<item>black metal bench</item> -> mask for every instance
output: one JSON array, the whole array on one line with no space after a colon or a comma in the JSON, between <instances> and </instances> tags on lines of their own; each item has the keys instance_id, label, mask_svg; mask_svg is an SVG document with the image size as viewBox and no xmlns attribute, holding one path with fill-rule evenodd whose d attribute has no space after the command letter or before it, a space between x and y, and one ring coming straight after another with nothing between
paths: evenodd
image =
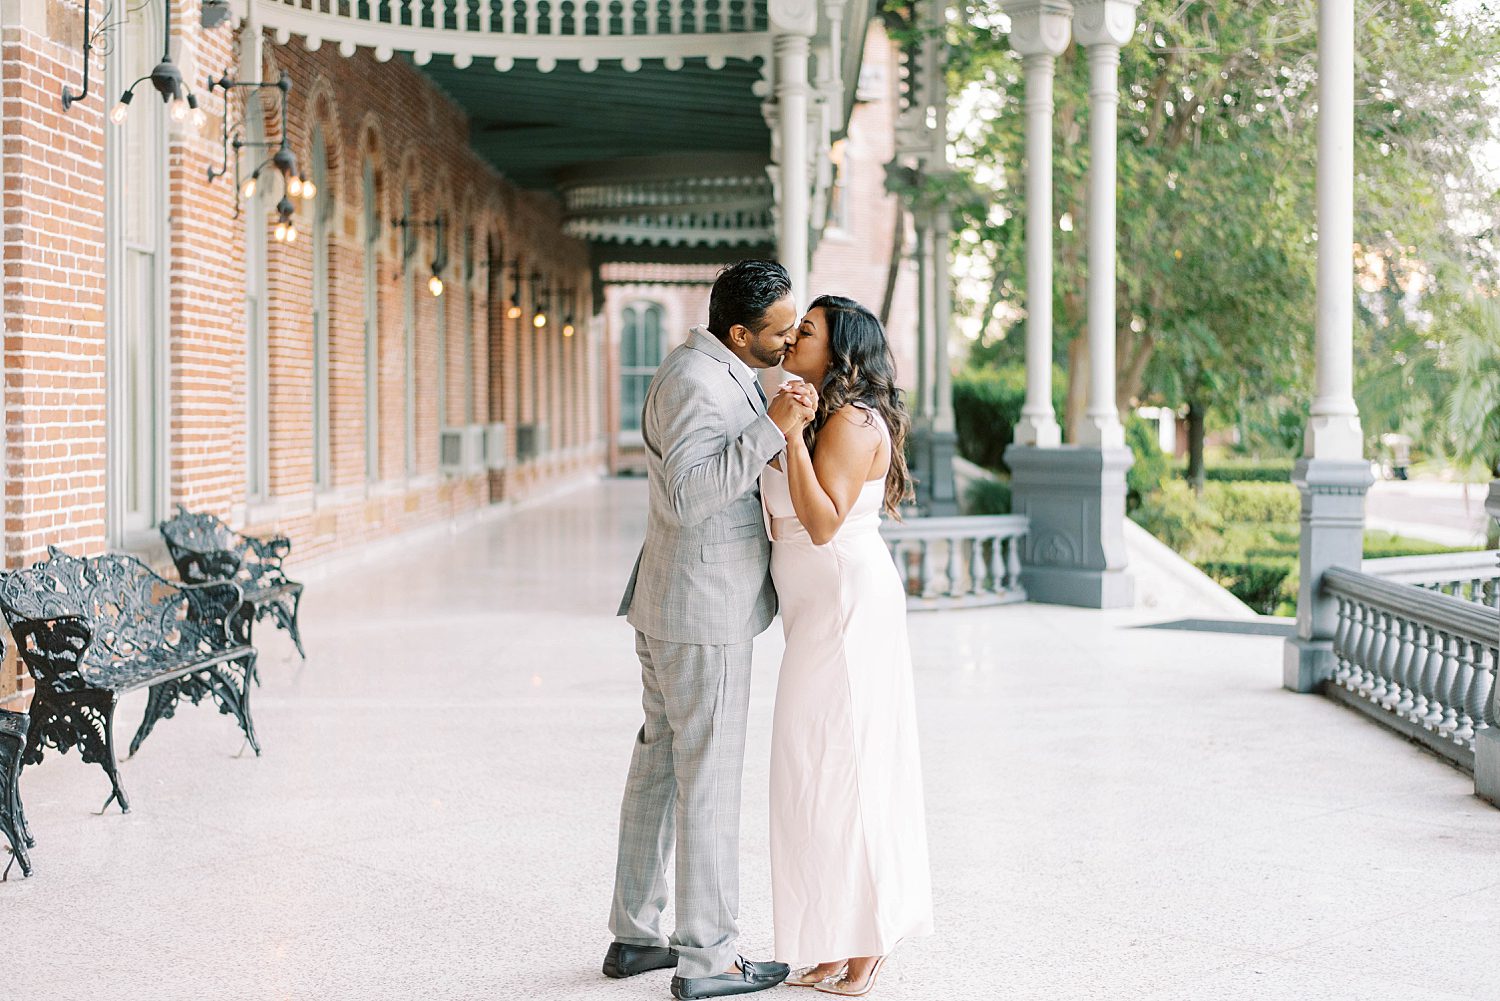
<instances>
[{"instance_id":1,"label":"black metal bench","mask_svg":"<svg viewBox=\"0 0 1500 1001\"><path fill-rule=\"evenodd\" d=\"M29 720L25 714L0 708L0 831L8 840L12 856L11 862L7 864L3 878L8 877L11 864L19 861L23 876L30 876L32 868L27 849L35 844L26 825L19 794L18 782ZM0 657L4 646L0 645Z\"/></svg>"},{"instance_id":2,"label":"black metal bench","mask_svg":"<svg viewBox=\"0 0 1500 1001\"><path fill-rule=\"evenodd\" d=\"M283 537L262 539L246 536L234 531L212 514L190 512L179 504L176 515L158 527L182 581L191 584L230 580L239 585L256 621L273 616L278 627L288 632L300 655L306 659L297 620L303 585L287 578L281 565L291 550L291 541Z\"/></svg>"},{"instance_id":3,"label":"black metal bench","mask_svg":"<svg viewBox=\"0 0 1500 1001\"><path fill-rule=\"evenodd\" d=\"M18 645L20 656L36 682L23 763L38 764L47 745L63 753L77 746L85 762L103 766L113 787L104 808L117 799L123 812L130 810L117 769L114 735L114 712L120 695L149 686L146 712L129 748L133 755L159 720L173 716L181 699L197 704L207 697L237 720L255 754L260 755L248 704L249 686L255 675L255 651L250 645L241 589L231 582L183 586L166 581L134 557L113 554L85 559L51 548L49 560L0 577L0 606Z\"/></svg>"}]
</instances>

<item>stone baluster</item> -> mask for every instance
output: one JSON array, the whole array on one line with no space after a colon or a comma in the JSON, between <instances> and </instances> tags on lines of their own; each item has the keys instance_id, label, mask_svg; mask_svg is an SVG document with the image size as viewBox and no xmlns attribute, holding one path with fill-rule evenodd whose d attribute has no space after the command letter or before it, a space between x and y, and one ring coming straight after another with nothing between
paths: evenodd
<instances>
[{"instance_id":1,"label":"stone baluster","mask_svg":"<svg viewBox=\"0 0 1500 1001\"><path fill-rule=\"evenodd\" d=\"M1416 635L1417 625L1412 619L1405 618L1401 620L1400 654L1394 672L1398 681L1399 697L1392 706L1392 710L1403 718L1408 718L1414 706L1415 696L1412 669L1417 657Z\"/></svg>"},{"instance_id":2,"label":"stone baluster","mask_svg":"<svg viewBox=\"0 0 1500 1001\"><path fill-rule=\"evenodd\" d=\"M1466 703L1475 666L1472 662L1469 643L1460 637L1455 637L1454 651L1455 667L1451 686L1447 696L1448 705L1441 731L1447 733L1455 742L1462 743L1472 736Z\"/></svg>"},{"instance_id":3,"label":"stone baluster","mask_svg":"<svg viewBox=\"0 0 1500 1001\"><path fill-rule=\"evenodd\" d=\"M1465 695L1463 719L1460 735L1465 743L1471 743L1479 731L1486 726L1485 711L1491 691L1492 676L1486 668L1486 651L1484 645L1477 641L1469 641L1468 645L1468 661L1471 673L1469 686Z\"/></svg>"},{"instance_id":4,"label":"stone baluster","mask_svg":"<svg viewBox=\"0 0 1500 1001\"><path fill-rule=\"evenodd\" d=\"M1434 730L1441 721L1443 714L1443 699L1441 694L1447 661L1447 635L1440 630L1429 629L1430 651L1424 677L1424 689L1427 698L1426 713L1418 720L1427 730Z\"/></svg>"},{"instance_id":5,"label":"stone baluster","mask_svg":"<svg viewBox=\"0 0 1500 1001\"><path fill-rule=\"evenodd\" d=\"M1333 679L1337 685L1346 687L1352 672L1352 665L1350 645L1350 638L1353 631L1353 601L1341 594L1337 599L1337 608L1338 622L1332 642L1335 660Z\"/></svg>"}]
</instances>

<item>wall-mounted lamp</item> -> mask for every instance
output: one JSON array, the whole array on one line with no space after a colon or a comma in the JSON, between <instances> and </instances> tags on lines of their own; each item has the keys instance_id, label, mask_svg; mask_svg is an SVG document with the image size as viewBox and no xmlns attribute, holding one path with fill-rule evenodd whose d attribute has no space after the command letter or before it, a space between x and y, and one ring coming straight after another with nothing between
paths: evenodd
<instances>
[{"instance_id":1,"label":"wall-mounted lamp","mask_svg":"<svg viewBox=\"0 0 1500 1001\"><path fill-rule=\"evenodd\" d=\"M545 292L541 290L542 277L539 272L533 272L530 281L536 303L536 309L532 319L532 325L538 329L544 328L548 322L547 308L550 304L547 300L551 297Z\"/></svg>"},{"instance_id":2,"label":"wall-mounted lamp","mask_svg":"<svg viewBox=\"0 0 1500 1001\"><path fill-rule=\"evenodd\" d=\"M403 231L402 243L403 261L409 260L416 253L416 238L413 231L418 228L432 227L435 232L434 258L431 263L432 275L428 282L428 289L434 297L442 296L444 289L442 275L448 265L448 253L446 235L446 217L440 212L433 219L427 220L412 219L406 216L393 220L393 225Z\"/></svg>"},{"instance_id":3,"label":"wall-mounted lamp","mask_svg":"<svg viewBox=\"0 0 1500 1001\"><path fill-rule=\"evenodd\" d=\"M576 331L574 320L574 312L575 292L574 288L566 288L562 293L564 302L566 306L562 331L564 337L572 337Z\"/></svg>"},{"instance_id":4,"label":"wall-mounted lamp","mask_svg":"<svg viewBox=\"0 0 1500 1001\"><path fill-rule=\"evenodd\" d=\"M210 184L231 170L230 153L232 149L236 196L234 218L240 217L242 199L249 200L255 196L267 167L273 167L283 180L283 197L278 201L274 235L277 242L294 243L299 234L293 218L296 206L292 199L311 200L317 195L316 185L299 171L296 157L289 145L287 101L293 82L284 70L277 81L236 81L226 71L221 77L208 79L208 90L224 89L225 111L223 119L221 165L207 168L207 179ZM259 90L273 88L280 92L280 137L276 142L247 142L238 128L230 135L230 92L237 89L246 90L246 105ZM242 179L240 151L244 149L261 150L272 148L276 150Z\"/></svg>"},{"instance_id":5,"label":"wall-mounted lamp","mask_svg":"<svg viewBox=\"0 0 1500 1001\"><path fill-rule=\"evenodd\" d=\"M160 61L149 74L136 80L128 87L110 113L109 120L118 126L127 119L136 87L148 80L168 106L171 119L180 122L192 117L194 125L201 128L205 120L204 111L199 107L195 94L186 86L181 73L170 56L172 3L168 0L164 4L163 54ZM115 25L103 19L96 29L92 24L91 0L84 0L83 69L82 91L76 93L66 86L61 91L63 112L69 111L72 105L89 97L91 54L103 32Z\"/></svg>"},{"instance_id":6,"label":"wall-mounted lamp","mask_svg":"<svg viewBox=\"0 0 1500 1001\"><path fill-rule=\"evenodd\" d=\"M505 301L506 310L505 314L507 319L516 320L520 319L524 312L520 302L521 275L519 269L519 261L514 260L502 268L502 273L508 272L510 277L509 293Z\"/></svg>"}]
</instances>

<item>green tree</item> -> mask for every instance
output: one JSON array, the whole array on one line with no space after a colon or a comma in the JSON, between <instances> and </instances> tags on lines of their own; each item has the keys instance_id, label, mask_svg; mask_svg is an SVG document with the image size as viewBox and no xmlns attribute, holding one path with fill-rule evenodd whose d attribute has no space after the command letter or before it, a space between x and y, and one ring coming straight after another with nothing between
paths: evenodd
<instances>
[{"instance_id":1,"label":"green tree","mask_svg":"<svg viewBox=\"0 0 1500 1001\"><path fill-rule=\"evenodd\" d=\"M1189 404L1197 417L1247 406L1272 435L1285 436L1288 410L1305 414L1314 313L1314 231L1316 4L1300 0L1143 0L1136 41L1122 50L1120 82L1117 326L1118 403ZM1466 293L1488 265L1450 221L1493 211L1492 193L1475 173L1471 150L1498 131L1480 82L1500 52L1496 15L1483 7L1460 18L1453 5L1437 0L1360 0L1357 13L1356 236L1362 247L1411 247L1416 258L1463 261L1451 277ZM985 318L1020 315L1024 302L1023 89L1018 56L1008 48L997 0L974 0L962 24L951 70L962 108L956 160L978 193L961 205L960 254L974 245L993 278L985 294L959 304ZM1083 336L1086 286L1087 66L1076 45L1058 60L1054 185L1058 225L1054 311L1059 352L1069 356L1069 426L1081 413L1087 346Z\"/></svg>"}]
</instances>

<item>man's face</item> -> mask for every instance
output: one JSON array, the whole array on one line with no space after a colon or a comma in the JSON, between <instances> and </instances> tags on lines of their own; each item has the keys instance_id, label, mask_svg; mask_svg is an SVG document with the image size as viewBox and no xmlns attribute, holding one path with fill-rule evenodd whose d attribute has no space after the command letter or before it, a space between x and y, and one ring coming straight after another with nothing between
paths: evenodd
<instances>
[{"instance_id":1,"label":"man's face","mask_svg":"<svg viewBox=\"0 0 1500 1001\"><path fill-rule=\"evenodd\" d=\"M789 294L772 305L763 318L758 332L751 331L747 328L737 326L732 332L731 339L740 349L735 352L748 364L757 368L771 368L780 365L787 351L796 341L798 336L797 313L793 297Z\"/></svg>"}]
</instances>

